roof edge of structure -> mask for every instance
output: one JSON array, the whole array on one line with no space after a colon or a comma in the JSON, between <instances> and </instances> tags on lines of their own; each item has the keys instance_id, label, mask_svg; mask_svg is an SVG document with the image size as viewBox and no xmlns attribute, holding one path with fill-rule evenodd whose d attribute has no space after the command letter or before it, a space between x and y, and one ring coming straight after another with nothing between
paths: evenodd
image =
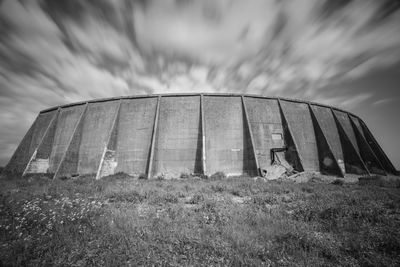
<instances>
[{"instance_id":1,"label":"roof edge of structure","mask_svg":"<svg viewBox=\"0 0 400 267\"><path fill-rule=\"evenodd\" d=\"M53 111L61 108L65 108L82 105L88 103L96 103L112 101L116 101L126 99L151 98L163 97L186 96L220 96L245 97L249 97L267 99L278 100L278 99L291 102L310 104L328 108L334 109L338 111L344 112L353 116L360 119L358 116L350 112L334 106L328 105L306 100L290 98L275 96L268 96L253 94L248 94L226 93L167 93L165 94L155 94L137 95L123 96L106 98L102 98L84 101L75 102L73 103L56 106L40 111L40 114Z\"/></svg>"}]
</instances>

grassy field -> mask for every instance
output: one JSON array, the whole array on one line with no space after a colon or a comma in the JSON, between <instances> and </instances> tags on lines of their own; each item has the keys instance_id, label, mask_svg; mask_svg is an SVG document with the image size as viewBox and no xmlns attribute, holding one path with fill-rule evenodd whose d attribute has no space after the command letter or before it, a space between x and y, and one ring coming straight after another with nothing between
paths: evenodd
<instances>
[{"instance_id":1,"label":"grassy field","mask_svg":"<svg viewBox=\"0 0 400 267\"><path fill-rule=\"evenodd\" d=\"M248 265L261 266L400 266L400 189L366 185L335 183L324 183L317 180L305 183L296 183L289 181L262 181L244 177L222 179L139 180L120 174L96 182L92 176L80 177L74 180L57 180L53 182L46 178L37 176L23 179L0 178L0 265L43 266L135 266L139 265L194 266Z\"/></svg>"}]
</instances>

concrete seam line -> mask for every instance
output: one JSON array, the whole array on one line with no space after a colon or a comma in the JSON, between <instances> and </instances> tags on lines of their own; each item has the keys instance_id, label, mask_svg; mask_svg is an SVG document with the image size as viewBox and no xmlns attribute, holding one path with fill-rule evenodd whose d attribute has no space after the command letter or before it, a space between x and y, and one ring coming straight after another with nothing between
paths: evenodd
<instances>
[{"instance_id":1,"label":"concrete seam line","mask_svg":"<svg viewBox=\"0 0 400 267\"><path fill-rule=\"evenodd\" d=\"M201 115L200 113L201 119L201 129L202 147L202 162L203 174L206 175L207 175L206 164L206 155L205 136L205 132L204 113L204 97L202 93L200 96L200 109Z\"/></svg>"},{"instance_id":2,"label":"concrete seam line","mask_svg":"<svg viewBox=\"0 0 400 267\"><path fill-rule=\"evenodd\" d=\"M153 161L156 137L157 133L159 116L159 112L161 99L161 95L160 94L157 98L157 104L155 113L155 117L154 121L153 128L151 143L149 160L148 165L147 176L148 180L150 178L153 166Z\"/></svg>"},{"instance_id":3,"label":"concrete seam line","mask_svg":"<svg viewBox=\"0 0 400 267\"><path fill-rule=\"evenodd\" d=\"M247 112L244 96L242 94L241 98L242 102L242 107L244 115L245 115L246 123L250 137L251 144L252 148L252 150L255 160L256 167L256 171L257 175L258 175L262 174L260 172L259 164L257 156L254 142L253 137L253 135Z\"/></svg>"}]
</instances>

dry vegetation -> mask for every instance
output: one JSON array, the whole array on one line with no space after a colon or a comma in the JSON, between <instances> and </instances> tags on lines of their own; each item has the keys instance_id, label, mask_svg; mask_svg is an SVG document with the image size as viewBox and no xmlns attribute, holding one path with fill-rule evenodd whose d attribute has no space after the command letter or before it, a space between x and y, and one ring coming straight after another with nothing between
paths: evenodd
<instances>
[{"instance_id":1,"label":"dry vegetation","mask_svg":"<svg viewBox=\"0 0 400 267\"><path fill-rule=\"evenodd\" d=\"M4 178L0 180L0 265L111 266L162 265L194 265L215 266L222 265L323 266L400 266L400 189L368 185L348 184L336 181L330 184L318 182L296 183L288 181L262 181L249 178L209 179L189 179L183 178L169 181L136 179L120 174L97 181L90 176L75 179L51 181L39 176L22 179Z\"/></svg>"}]
</instances>

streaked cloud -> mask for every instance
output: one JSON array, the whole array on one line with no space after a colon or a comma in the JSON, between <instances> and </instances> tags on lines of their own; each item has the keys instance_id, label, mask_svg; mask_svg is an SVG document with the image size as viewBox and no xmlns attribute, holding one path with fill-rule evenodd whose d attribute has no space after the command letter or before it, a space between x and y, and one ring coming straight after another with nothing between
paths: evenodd
<instances>
[{"instance_id":1,"label":"streaked cloud","mask_svg":"<svg viewBox=\"0 0 400 267\"><path fill-rule=\"evenodd\" d=\"M376 101L372 103L372 105L377 106L379 106L391 103L391 102L395 102L397 100L398 102L398 99L390 98L383 98L385 99L381 99Z\"/></svg>"},{"instance_id":2,"label":"streaked cloud","mask_svg":"<svg viewBox=\"0 0 400 267\"><path fill-rule=\"evenodd\" d=\"M6 161L39 110L61 104L88 99L123 95L172 92L239 92L282 96L314 100L344 107L351 107L372 99L379 105L373 92L355 93L348 91L339 96L322 88L342 80L356 79L375 69L390 66L400 61L400 16L398 0L342 0L338 1L302 0L291 1L261 0L205 0L201 1L185 0L140 1L114 0L83 1L77 0L62 1L58 0L2 0L0 4L0 120L0 163Z\"/></svg>"}]
</instances>

